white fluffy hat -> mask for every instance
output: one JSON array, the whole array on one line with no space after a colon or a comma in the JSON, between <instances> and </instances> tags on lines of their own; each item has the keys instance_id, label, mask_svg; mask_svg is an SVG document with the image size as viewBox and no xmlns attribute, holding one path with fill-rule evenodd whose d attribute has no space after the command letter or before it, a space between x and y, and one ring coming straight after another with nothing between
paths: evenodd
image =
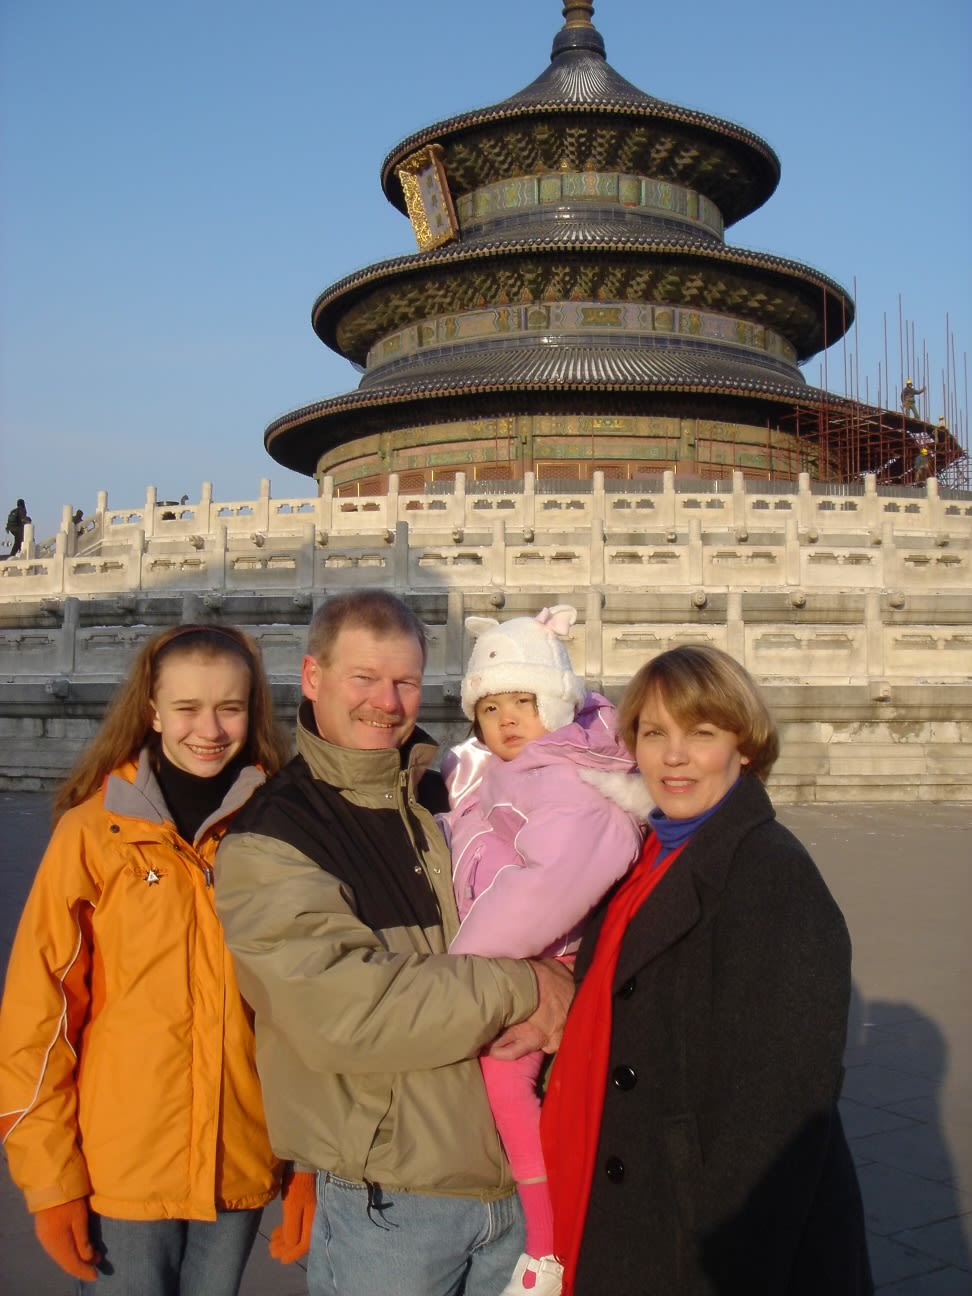
<instances>
[{"instance_id":1,"label":"white fluffy hat","mask_svg":"<svg viewBox=\"0 0 972 1296\"><path fill-rule=\"evenodd\" d=\"M535 695L539 717L547 731L553 731L571 722L586 693L584 682L574 673L563 640L578 617L576 609L568 604L542 609L535 618L521 617L501 623L494 618L468 617L465 623L467 630L477 638L462 683L461 701L464 713L472 721L475 717L475 703L485 696L509 692L528 692Z\"/></svg>"}]
</instances>

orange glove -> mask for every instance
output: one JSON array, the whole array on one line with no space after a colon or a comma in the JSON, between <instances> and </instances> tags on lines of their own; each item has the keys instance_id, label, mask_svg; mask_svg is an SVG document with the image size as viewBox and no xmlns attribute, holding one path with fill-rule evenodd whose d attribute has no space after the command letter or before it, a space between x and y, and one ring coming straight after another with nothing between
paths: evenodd
<instances>
[{"instance_id":1,"label":"orange glove","mask_svg":"<svg viewBox=\"0 0 972 1296\"><path fill-rule=\"evenodd\" d=\"M316 1175L308 1172L295 1172L291 1169L284 1173L281 1196L283 1211L282 1223L272 1231L269 1244L270 1255L284 1264L290 1263L305 1255L310 1247L312 1227L316 1208Z\"/></svg>"},{"instance_id":2,"label":"orange glove","mask_svg":"<svg viewBox=\"0 0 972 1296\"><path fill-rule=\"evenodd\" d=\"M93 1282L98 1276L95 1266L101 1259L91 1242L89 1234L89 1212L86 1198L79 1198L34 1213L35 1234L47 1253L68 1275Z\"/></svg>"}]
</instances>

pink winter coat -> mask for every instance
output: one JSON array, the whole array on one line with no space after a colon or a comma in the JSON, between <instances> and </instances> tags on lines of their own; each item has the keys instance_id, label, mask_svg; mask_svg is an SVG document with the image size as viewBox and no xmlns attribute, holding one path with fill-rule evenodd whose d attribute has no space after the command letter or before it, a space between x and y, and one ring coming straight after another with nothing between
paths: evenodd
<instances>
[{"instance_id":1,"label":"pink winter coat","mask_svg":"<svg viewBox=\"0 0 972 1296\"><path fill-rule=\"evenodd\" d=\"M615 707L599 694L589 692L573 723L531 741L509 763L493 755L477 740L472 738L448 754L442 764L453 807L445 818L452 851L453 875L461 926L450 947L450 953L521 957L552 956L573 952L579 942L583 920L598 901L639 856L651 802L633 760L615 734Z\"/></svg>"}]
</instances>

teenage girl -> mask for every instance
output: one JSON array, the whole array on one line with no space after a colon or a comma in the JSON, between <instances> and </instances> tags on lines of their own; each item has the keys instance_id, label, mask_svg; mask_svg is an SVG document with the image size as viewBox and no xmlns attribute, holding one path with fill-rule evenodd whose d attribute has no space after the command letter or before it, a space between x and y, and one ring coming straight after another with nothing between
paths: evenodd
<instances>
[{"instance_id":1,"label":"teenage girl","mask_svg":"<svg viewBox=\"0 0 972 1296\"><path fill-rule=\"evenodd\" d=\"M268 684L256 646L245 634L228 627L182 624L147 640L90 746L84 751L55 800L55 827L22 915L12 950L0 1017L0 1124L12 1177L24 1194L41 1246L78 1284L76 1290L116 1296L236 1296L264 1205L277 1193L282 1168L270 1149L254 1060L252 1015L240 995L213 903L213 856L230 817L289 754L273 726ZM313 1212L312 1176L287 1174L283 1223L270 1248L286 1261L305 1251Z\"/></svg>"},{"instance_id":2,"label":"teenage girl","mask_svg":"<svg viewBox=\"0 0 972 1296\"><path fill-rule=\"evenodd\" d=\"M462 685L462 704L477 736L448 755L444 764L452 808L447 817L461 927L450 947L450 953L522 957L569 957L577 947L584 917L638 857L650 802L632 759L615 734L615 707L599 694L589 694L572 669L562 638L576 619L575 608L560 604L532 618L517 618L501 624L486 618L468 618L466 627L478 635ZM557 1296L561 1289L561 1267L554 1257L550 1201L540 1142L537 1085L543 1054L532 1053L516 1062L483 1056L483 1072L491 1107L513 1171L526 1218L526 1248L502 1296Z\"/></svg>"}]
</instances>

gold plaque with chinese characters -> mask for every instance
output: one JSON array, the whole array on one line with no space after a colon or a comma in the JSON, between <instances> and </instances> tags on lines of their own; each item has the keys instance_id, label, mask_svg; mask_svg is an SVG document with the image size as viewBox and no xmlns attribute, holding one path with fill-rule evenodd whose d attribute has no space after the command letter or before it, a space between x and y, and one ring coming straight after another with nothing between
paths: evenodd
<instances>
[{"instance_id":1,"label":"gold plaque with chinese characters","mask_svg":"<svg viewBox=\"0 0 972 1296\"><path fill-rule=\"evenodd\" d=\"M444 152L440 144L432 144L414 153L397 168L396 172L402 187L408 213L420 250L428 250L454 240L458 236L459 228L443 163Z\"/></svg>"}]
</instances>

